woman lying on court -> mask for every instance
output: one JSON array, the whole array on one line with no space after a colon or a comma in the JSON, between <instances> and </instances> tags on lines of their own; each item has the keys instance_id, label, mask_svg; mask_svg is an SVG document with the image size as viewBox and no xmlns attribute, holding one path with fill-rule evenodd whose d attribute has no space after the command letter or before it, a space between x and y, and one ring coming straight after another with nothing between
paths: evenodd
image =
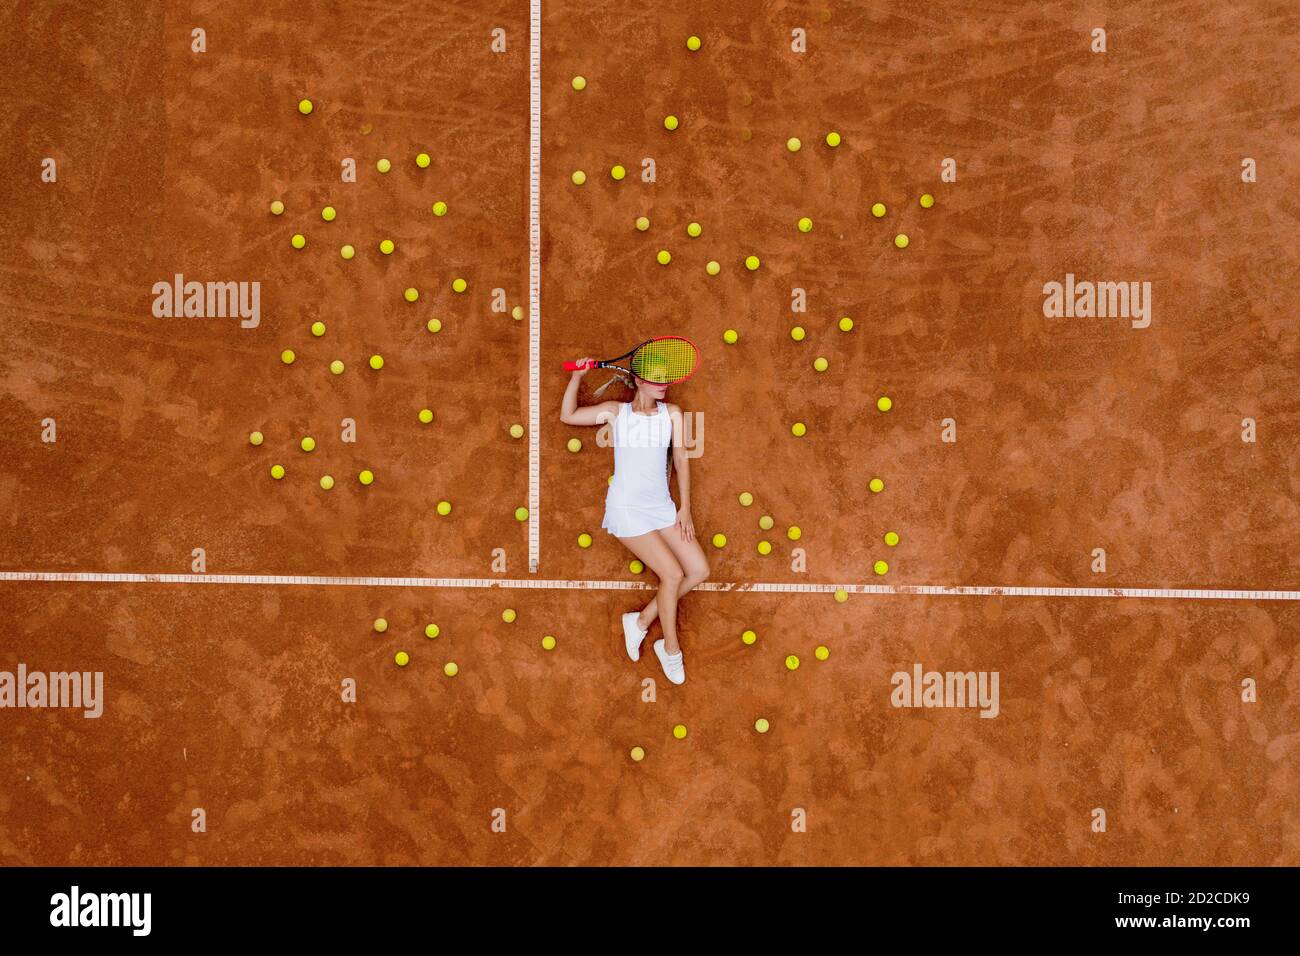
<instances>
[{"instance_id":1,"label":"woman lying on court","mask_svg":"<svg viewBox=\"0 0 1300 956\"><path fill-rule=\"evenodd\" d=\"M696 537L690 513L689 461L682 438L680 407L664 402L668 386L691 375L698 358L694 346L684 339L669 337L648 341L624 357L601 363L588 358L564 364L573 374L563 398L560 420L568 425L599 426L610 422L615 456L615 472L606 497L603 526L659 577L658 594L643 609L623 614L622 625L627 653L634 662L640 659L642 644L655 619L659 620L664 636L652 644L667 678L676 685L685 682L684 662L677 631L677 605L680 598L709 576L708 562ZM593 367L618 368L636 388L632 402L605 401L579 408L577 400L581 379ZM675 466L681 507L675 508L669 489L668 474Z\"/></svg>"}]
</instances>

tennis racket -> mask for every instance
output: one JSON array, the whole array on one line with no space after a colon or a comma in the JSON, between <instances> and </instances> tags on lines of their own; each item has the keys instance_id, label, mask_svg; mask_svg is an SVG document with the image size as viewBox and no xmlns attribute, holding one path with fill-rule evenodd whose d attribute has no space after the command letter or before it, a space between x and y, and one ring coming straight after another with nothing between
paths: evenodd
<instances>
[{"instance_id":1,"label":"tennis racket","mask_svg":"<svg viewBox=\"0 0 1300 956\"><path fill-rule=\"evenodd\" d=\"M564 367L566 371L596 368L609 368L618 370L654 384L672 385L688 379L697 369L699 362L699 352L692 342L679 336L661 336L642 343L624 355L606 360L583 363L566 360Z\"/></svg>"}]
</instances>

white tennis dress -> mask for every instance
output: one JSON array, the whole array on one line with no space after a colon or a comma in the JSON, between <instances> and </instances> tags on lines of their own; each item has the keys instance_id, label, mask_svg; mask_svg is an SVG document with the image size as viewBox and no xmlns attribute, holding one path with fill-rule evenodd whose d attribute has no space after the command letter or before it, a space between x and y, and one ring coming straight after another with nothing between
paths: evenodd
<instances>
[{"instance_id":1,"label":"white tennis dress","mask_svg":"<svg viewBox=\"0 0 1300 956\"><path fill-rule=\"evenodd\" d=\"M673 526L676 522L676 508L669 491L667 472L667 456L672 436L672 421L665 402L659 401L655 415L643 415L633 411L630 403L622 403L612 426L616 473L607 493L603 528L616 537L631 537Z\"/></svg>"}]
</instances>

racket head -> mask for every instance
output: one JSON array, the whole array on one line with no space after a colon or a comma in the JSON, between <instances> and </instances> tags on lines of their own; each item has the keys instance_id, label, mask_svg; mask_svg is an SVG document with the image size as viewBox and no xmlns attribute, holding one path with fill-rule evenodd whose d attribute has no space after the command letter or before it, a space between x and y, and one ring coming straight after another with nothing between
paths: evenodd
<instances>
[{"instance_id":1,"label":"racket head","mask_svg":"<svg viewBox=\"0 0 1300 956\"><path fill-rule=\"evenodd\" d=\"M693 342L681 336L660 336L643 343L630 354L627 365L629 370L636 378L654 385L675 385L691 377L699 366L699 352Z\"/></svg>"}]
</instances>

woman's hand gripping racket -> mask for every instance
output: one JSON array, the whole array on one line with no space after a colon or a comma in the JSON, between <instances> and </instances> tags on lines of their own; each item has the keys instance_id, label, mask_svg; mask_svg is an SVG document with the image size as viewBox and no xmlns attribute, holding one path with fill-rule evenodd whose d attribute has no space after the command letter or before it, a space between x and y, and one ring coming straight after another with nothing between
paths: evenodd
<instances>
[{"instance_id":1,"label":"woman's hand gripping racket","mask_svg":"<svg viewBox=\"0 0 1300 956\"><path fill-rule=\"evenodd\" d=\"M680 336L662 336L642 343L624 355L609 360L580 362L566 361L563 368L568 371L578 371L596 368L611 368L656 385L674 385L690 377L698 367L699 352L692 342Z\"/></svg>"}]
</instances>

